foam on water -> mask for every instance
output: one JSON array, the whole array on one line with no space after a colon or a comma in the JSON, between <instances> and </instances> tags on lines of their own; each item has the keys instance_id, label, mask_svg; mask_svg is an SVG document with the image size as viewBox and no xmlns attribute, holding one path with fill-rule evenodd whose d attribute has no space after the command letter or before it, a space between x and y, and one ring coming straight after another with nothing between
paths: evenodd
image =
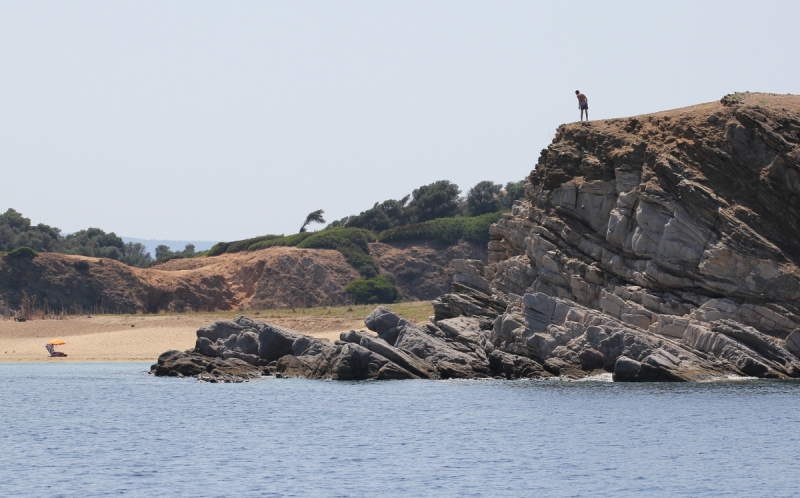
<instances>
[{"instance_id":1,"label":"foam on water","mask_svg":"<svg viewBox=\"0 0 800 498\"><path fill-rule=\"evenodd\" d=\"M613 374L605 372L607 373L602 373L589 376L575 380L575 382L613 382Z\"/></svg>"}]
</instances>

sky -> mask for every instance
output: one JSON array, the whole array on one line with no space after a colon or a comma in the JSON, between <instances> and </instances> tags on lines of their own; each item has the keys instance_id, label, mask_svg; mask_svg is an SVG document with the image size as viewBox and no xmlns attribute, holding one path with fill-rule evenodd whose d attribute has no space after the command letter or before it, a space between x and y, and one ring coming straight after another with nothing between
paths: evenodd
<instances>
[{"instance_id":1,"label":"sky","mask_svg":"<svg viewBox=\"0 0 800 498\"><path fill-rule=\"evenodd\" d=\"M328 222L370 208L375 202L400 198L419 186L446 178L466 190L481 180L505 182L525 179L560 124L579 120L575 89L588 95L591 119L627 116L710 102L736 90L799 94L800 1L558 1L236 1L0 1L0 6L0 210L14 208L33 220L71 232L92 226L129 237L188 240L234 240L272 233L296 233L308 212L323 208Z\"/></svg>"}]
</instances>

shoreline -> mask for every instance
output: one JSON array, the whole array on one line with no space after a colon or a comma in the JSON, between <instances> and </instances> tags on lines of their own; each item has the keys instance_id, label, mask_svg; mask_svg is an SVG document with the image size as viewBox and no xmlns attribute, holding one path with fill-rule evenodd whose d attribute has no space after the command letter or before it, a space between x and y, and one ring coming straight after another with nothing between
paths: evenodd
<instances>
[{"instance_id":1,"label":"shoreline","mask_svg":"<svg viewBox=\"0 0 800 498\"><path fill-rule=\"evenodd\" d=\"M118 315L76 316L61 320L31 320L24 322L0 319L0 363L113 362L144 362L155 363L159 355L170 349L183 350L194 348L197 329L218 320L242 315L291 329L313 337L332 342L339 339L339 333L354 330L364 330L364 318L374 306L353 306L346 307L299 309L295 312L284 310L227 311L212 313L195 313L152 315ZM423 321L433 312L430 302L397 303L389 307L413 311L415 321ZM67 343L55 349L68 354L68 357L49 357L44 344L54 338L61 338Z\"/></svg>"}]
</instances>

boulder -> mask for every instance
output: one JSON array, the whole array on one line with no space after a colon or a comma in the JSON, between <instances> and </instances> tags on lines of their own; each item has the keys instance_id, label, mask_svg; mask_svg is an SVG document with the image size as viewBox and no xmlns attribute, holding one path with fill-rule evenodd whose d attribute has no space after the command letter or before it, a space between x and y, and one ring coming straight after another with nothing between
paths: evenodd
<instances>
[{"instance_id":1,"label":"boulder","mask_svg":"<svg viewBox=\"0 0 800 498\"><path fill-rule=\"evenodd\" d=\"M340 334L340 339L344 342L357 344L389 360L405 370L420 378L438 378L437 371L430 364L423 362L399 349L393 347L383 340L379 338L371 337L362 332L352 331Z\"/></svg>"},{"instance_id":2,"label":"boulder","mask_svg":"<svg viewBox=\"0 0 800 498\"><path fill-rule=\"evenodd\" d=\"M495 350L488 355L491 372L494 375L501 376L507 379L532 378L545 378L553 376L543 368L542 365L528 358Z\"/></svg>"},{"instance_id":3,"label":"boulder","mask_svg":"<svg viewBox=\"0 0 800 498\"><path fill-rule=\"evenodd\" d=\"M303 337L300 333L279 326L263 323L258 334L259 345L258 354L261 359L268 362L279 360L282 356L293 354L295 341Z\"/></svg>"},{"instance_id":4,"label":"boulder","mask_svg":"<svg viewBox=\"0 0 800 498\"><path fill-rule=\"evenodd\" d=\"M401 317L385 307L379 306L368 315L365 319L365 324L369 330L371 330L379 334L383 334L399 325L404 321Z\"/></svg>"},{"instance_id":5,"label":"boulder","mask_svg":"<svg viewBox=\"0 0 800 498\"><path fill-rule=\"evenodd\" d=\"M231 358L225 359L214 357L210 357L191 351L183 351L169 350L159 356L157 363L151 367L151 373L157 376L188 377L196 377L201 380L213 382L241 382L262 376L262 370L255 366L238 358Z\"/></svg>"}]
</instances>

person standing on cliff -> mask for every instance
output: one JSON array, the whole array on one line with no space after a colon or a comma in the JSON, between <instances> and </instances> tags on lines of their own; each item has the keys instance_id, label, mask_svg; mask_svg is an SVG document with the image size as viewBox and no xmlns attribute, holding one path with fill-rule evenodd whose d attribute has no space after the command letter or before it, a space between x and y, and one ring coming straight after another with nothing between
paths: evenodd
<instances>
[{"instance_id":1,"label":"person standing on cliff","mask_svg":"<svg viewBox=\"0 0 800 498\"><path fill-rule=\"evenodd\" d=\"M586 120L588 123L588 101L587 97L578 90L576 90L575 93L579 102L579 109L581 113L581 122L583 122L584 110L586 114Z\"/></svg>"}]
</instances>

